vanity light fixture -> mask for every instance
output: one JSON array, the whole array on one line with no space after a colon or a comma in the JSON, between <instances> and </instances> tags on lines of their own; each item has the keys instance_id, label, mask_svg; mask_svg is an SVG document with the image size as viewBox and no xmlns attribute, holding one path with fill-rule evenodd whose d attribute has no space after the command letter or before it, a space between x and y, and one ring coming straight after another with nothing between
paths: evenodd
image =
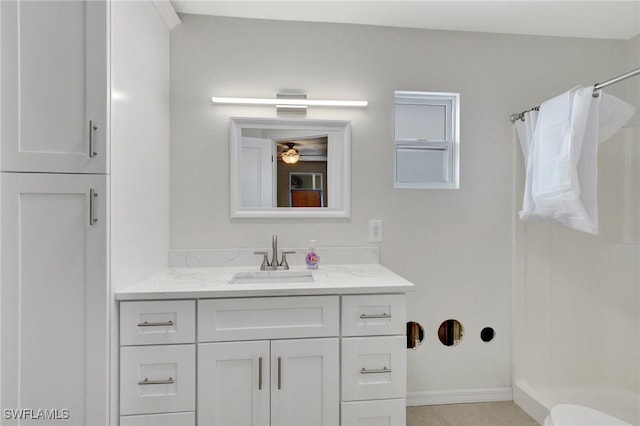
<instances>
[{"instance_id":1,"label":"vanity light fixture","mask_svg":"<svg viewBox=\"0 0 640 426\"><path fill-rule=\"evenodd\" d=\"M368 101L355 101L333 100L321 100L299 99L281 99L259 98L246 98L224 97L212 97L212 102L222 104L240 104L263 105L269 105L274 106L278 105L289 106L297 106L301 107L310 106L341 107L365 107L368 105Z\"/></svg>"},{"instance_id":2,"label":"vanity light fixture","mask_svg":"<svg viewBox=\"0 0 640 426\"><path fill-rule=\"evenodd\" d=\"M212 97L212 102L216 104L264 105L269 106L276 106L278 114L283 114L306 115L307 106L334 107L367 107L368 101L323 100L313 100L307 99L306 94L298 92L291 92L289 93L278 93L275 99L267 98L249 98L227 97Z\"/></svg>"}]
</instances>

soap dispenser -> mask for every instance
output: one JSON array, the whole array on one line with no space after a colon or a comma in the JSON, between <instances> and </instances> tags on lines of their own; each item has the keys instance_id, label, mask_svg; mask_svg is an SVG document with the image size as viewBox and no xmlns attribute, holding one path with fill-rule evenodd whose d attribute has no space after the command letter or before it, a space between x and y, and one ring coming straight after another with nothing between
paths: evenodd
<instances>
[{"instance_id":1,"label":"soap dispenser","mask_svg":"<svg viewBox=\"0 0 640 426\"><path fill-rule=\"evenodd\" d=\"M305 261L307 265L307 269L318 269L319 259L319 257L315 251L315 246L316 240L310 240L310 247L305 259Z\"/></svg>"}]
</instances>

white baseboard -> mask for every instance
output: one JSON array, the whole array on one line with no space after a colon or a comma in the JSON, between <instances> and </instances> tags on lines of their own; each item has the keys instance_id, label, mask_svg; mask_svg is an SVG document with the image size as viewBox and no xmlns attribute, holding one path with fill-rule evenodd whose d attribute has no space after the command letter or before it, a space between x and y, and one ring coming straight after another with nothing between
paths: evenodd
<instances>
[{"instance_id":1,"label":"white baseboard","mask_svg":"<svg viewBox=\"0 0 640 426\"><path fill-rule=\"evenodd\" d=\"M439 391L407 392L407 406L435 405L465 403L492 402L501 401L509 401L513 400L513 393L511 387L502 387L498 388L470 389Z\"/></svg>"},{"instance_id":2,"label":"white baseboard","mask_svg":"<svg viewBox=\"0 0 640 426\"><path fill-rule=\"evenodd\" d=\"M535 394L535 390L526 382L521 381L514 383L513 389L514 397L514 402L524 411L539 423L542 424L545 418L549 415L551 404L541 399L540 396Z\"/></svg>"}]
</instances>

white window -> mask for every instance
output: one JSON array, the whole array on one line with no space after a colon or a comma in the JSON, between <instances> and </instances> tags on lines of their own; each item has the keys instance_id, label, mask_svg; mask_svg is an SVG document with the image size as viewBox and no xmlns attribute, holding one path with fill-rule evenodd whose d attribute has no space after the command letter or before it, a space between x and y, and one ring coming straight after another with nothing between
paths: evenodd
<instances>
[{"instance_id":1,"label":"white window","mask_svg":"<svg viewBox=\"0 0 640 426\"><path fill-rule=\"evenodd\" d=\"M410 91L394 91L394 188L442 188L455 189L459 188L459 93L420 92Z\"/></svg>"}]
</instances>

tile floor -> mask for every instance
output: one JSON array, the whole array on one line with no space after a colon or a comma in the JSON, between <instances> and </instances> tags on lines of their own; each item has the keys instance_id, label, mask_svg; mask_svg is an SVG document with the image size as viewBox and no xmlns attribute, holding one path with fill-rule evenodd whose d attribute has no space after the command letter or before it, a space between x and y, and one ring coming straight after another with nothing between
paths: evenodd
<instances>
[{"instance_id":1,"label":"tile floor","mask_svg":"<svg viewBox=\"0 0 640 426\"><path fill-rule=\"evenodd\" d=\"M407 407L407 426L538 426L538 423L521 409L514 402L490 402L486 403L454 404L412 407Z\"/></svg>"}]
</instances>

